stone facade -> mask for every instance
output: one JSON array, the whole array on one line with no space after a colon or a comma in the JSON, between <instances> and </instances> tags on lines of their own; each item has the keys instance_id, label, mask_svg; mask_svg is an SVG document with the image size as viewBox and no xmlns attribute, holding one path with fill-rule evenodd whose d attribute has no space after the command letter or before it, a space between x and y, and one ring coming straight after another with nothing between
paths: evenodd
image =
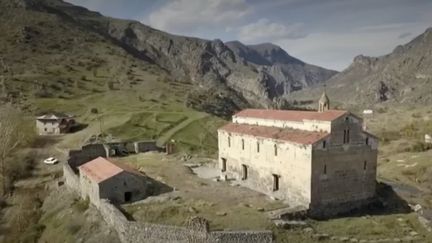
<instances>
[{"instance_id":1,"label":"stone facade","mask_svg":"<svg viewBox=\"0 0 432 243\"><path fill-rule=\"evenodd\" d=\"M63 134L69 132L71 128L75 125L75 121L71 116L63 114L57 113L55 114L47 114L36 118L36 127L39 135L58 135Z\"/></svg>"},{"instance_id":2,"label":"stone facade","mask_svg":"<svg viewBox=\"0 0 432 243\"><path fill-rule=\"evenodd\" d=\"M311 215L318 217L324 217L350 210L370 201L375 195L377 156L378 139L363 130L362 119L346 111L325 110L326 105L320 105L319 109L325 109L318 112L304 111L245 110L233 116L233 122L223 127L218 130L219 146L219 167L223 177L241 180L244 185L273 197L283 199L292 206L309 209ZM332 208L339 210L325 210Z\"/></svg>"},{"instance_id":3,"label":"stone facade","mask_svg":"<svg viewBox=\"0 0 432 243\"><path fill-rule=\"evenodd\" d=\"M132 171L132 169L126 169L118 164L116 164L103 158L98 158L79 167L79 173L80 193L83 198L88 198L94 205L99 206L100 200L103 199L108 199L113 202L118 204L140 200L146 197L150 194L151 182L147 177L137 172Z\"/></svg>"}]
</instances>

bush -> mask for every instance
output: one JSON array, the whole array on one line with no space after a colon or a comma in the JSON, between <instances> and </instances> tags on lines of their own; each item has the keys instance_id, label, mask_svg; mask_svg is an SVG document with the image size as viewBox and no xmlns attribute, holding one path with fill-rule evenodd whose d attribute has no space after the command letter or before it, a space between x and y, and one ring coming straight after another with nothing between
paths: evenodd
<instances>
[{"instance_id":1,"label":"bush","mask_svg":"<svg viewBox=\"0 0 432 243\"><path fill-rule=\"evenodd\" d=\"M96 108L91 108L91 111L89 111L93 114L98 114L98 109Z\"/></svg>"}]
</instances>

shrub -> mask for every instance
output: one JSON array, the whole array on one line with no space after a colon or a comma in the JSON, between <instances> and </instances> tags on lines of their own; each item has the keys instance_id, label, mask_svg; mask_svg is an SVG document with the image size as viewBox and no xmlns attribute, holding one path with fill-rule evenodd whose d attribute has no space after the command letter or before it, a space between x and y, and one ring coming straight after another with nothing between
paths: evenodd
<instances>
[{"instance_id":1,"label":"shrub","mask_svg":"<svg viewBox=\"0 0 432 243\"><path fill-rule=\"evenodd\" d=\"M91 111L89 111L93 114L98 114L98 109L96 108L91 108Z\"/></svg>"}]
</instances>

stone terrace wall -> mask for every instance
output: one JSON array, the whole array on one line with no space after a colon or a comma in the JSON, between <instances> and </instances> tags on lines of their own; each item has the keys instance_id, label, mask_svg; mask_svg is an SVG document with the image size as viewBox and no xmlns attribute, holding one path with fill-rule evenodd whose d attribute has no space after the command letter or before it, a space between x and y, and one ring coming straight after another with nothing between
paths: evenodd
<instances>
[{"instance_id":1,"label":"stone terrace wall","mask_svg":"<svg viewBox=\"0 0 432 243\"><path fill-rule=\"evenodd\" d=\"M247 243L251 242L258 243L258 242L267 243L273 242L273 235L271 231L217 231L209 233L211 234L212 242L231 243Z\"/></svg>"},{"instance_id":2,"label":"stone terrace wall","mask_svg":"<svg viewBox=\"0 0 432 243\"><path fill-rule=\"evenodd\" d=\"M227 243L269 243L273 242L273 235L271 231L217 231L208 233L194 230L183 227L169 226L130 221L126 218L120 210L106 200L101 200L99 208L103 218L109 225L117 231L122 242L123 243L135 243L139 242L160 243L170 242L171 243L216 243L220 242Z\"/></svg>"}]
</instances>

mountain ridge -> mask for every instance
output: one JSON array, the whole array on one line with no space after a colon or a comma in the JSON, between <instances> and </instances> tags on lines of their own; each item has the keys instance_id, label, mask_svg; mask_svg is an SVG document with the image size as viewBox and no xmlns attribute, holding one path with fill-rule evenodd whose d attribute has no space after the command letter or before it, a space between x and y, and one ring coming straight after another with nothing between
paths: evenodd
<instances>
[{"instance_id":1,"label":"mountain ridge","mask_svg":"<svg viewBox=\"0 0 432 243\"><path fill-rule=\"evenodd\" d=\"M350 66L326 81L326 89L332 99L349 106L367 106L371 107L375 106L402 105L423 105L432 104L432 62L432 28L428 28L424 32L405 44L396 46L391 53L377 57L372 57L361 55L356 56ZM292 100L299 100L310 99L322 92L323 88L318 86L314 86L298 92L294 92L290 98Z\"/></svg>"},{"instance_id":2,"label":"mountain ridge","mask_svg":"<svg viewBox=\"0 0 432 243\"><path fill-rule=\"evenodd\" d=\"M99 13L65 2L57 0L14 0L12 5L24 7L33 11L46 12L59 16L68 20L79 26L95 32L119 46L137 58L158 66L176 80L189 80L197 85L199 92L206 92L206 90L216 90L215 94L226 93L226 99L233 99L238 107L250 106L263 107L271 106L274 99L288 95L294 90L301 89L317 83L322 83L337 72L304 63L297 59L289 56L282 48L265 44L246 47L259 55L263 63L259 64L255 60L242 57L234 50L220 40L208 40L192 37L173 35L153 28L136 21L118 19L104 16Z\"/></svg>"}]
</instances>

